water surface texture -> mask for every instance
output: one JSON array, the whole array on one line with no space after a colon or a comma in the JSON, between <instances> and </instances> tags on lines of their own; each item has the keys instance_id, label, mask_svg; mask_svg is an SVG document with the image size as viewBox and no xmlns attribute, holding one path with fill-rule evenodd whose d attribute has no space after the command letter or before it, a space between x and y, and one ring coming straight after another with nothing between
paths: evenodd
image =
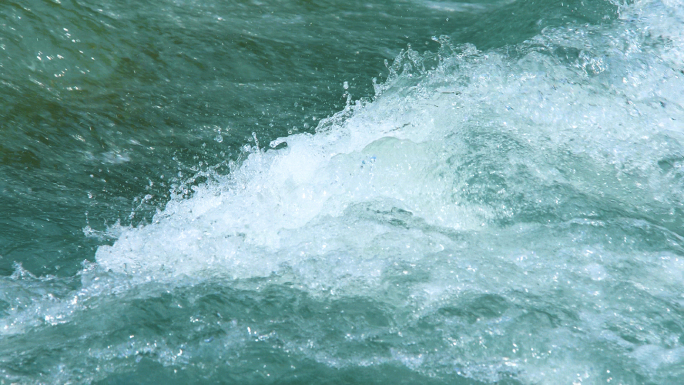
<instances>
[{"instance_id":1,"label":"water surface texture","mask_svg":"<svg viewBox=\"0 0 684 385\"><path fill-rule=\"evenodd\" d=\"M677 0L594 1L488 0L466 2L439 0L362 1L96 0L5 0L0 3L0 383L39 384L220 383L237 384L680 384L684 373L684 2Z\"/></svg>"}]
</instances>

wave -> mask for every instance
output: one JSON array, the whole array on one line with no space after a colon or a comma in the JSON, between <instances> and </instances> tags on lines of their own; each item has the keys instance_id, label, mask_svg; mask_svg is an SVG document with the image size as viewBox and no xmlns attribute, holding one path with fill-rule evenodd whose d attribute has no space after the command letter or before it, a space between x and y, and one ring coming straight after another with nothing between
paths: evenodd
<instances>
[{"instance_id":1,"label":"wave","mask_svg":"<svg viewBox=\"0 0 684 385\"><path fill-rule=\"evenodd\" d=\"M681 159L682 112L680 38L666 23L679 23L678 7L639 3L624 11L620 21L603 26L573 26L545 29L542 34L516 47L484 53L471 46L454 46L443 36L439 53L422 55L410 48L400 54L391 67L388 82L376 86L377 97L372 101L356 101L334 116L320 122L316 135L300 134L276 140L268 151L256 142L246 159L228 176L194 188L191 199L173 199L151 225L124 230L116 244L99 248L96 261L106 269L134 274L151 274L157 279L179 275L223 275L233 278L268 276L284 269L316 262L346 264L339 274L380 274L386 264L406 253L397 246L419 248L407 253L419 259L455 235L507 230L517 223L551 228L575 220L627 216L662 223L676 234L679 214L667 212L682 205L678 166ZM661 14L656 24L643 14L646 6ZM306 284L326 285L337 280L322 278Z\"/></svg>"},{"instance_id":2,"label":"wave","mask_svg":"<svg viewBox=\"0 0 684 385\"><path fill-rule=\"evenodd\" d=\"M65 300L37 299L35 303L13 308L15 323L6 323L4 334L21 334L26 326L63 323L91 308L116 306L123 292L128 300L161 296L178 286L215 285L259 291L273 286L301 301L344 301L347 310L354 300L392 320L365 325L367 335L348 335L350 341L380 335L400 341L385 349L349 354L337 349L344 341L325 346L325 333L308 336L310 342L282 335L284 349L329 367L368 366L395 363L428 376L456 375L488 383L511 379L525 383L598 381L616 378L624 382L668 382L680 375L684 351L681 340L681 284L684 274L682 219L684 168L684 8L680 2L652 0L619 5L619 17L604 24L549 27L524 43L488 51L452 43L448 37L437 37L439 51L420 53L408 47L390 64L388 80L376 84L374 100L349 100L344 110L320 122L314 134L295 134L264 144L256 136L227 176L204 173L211 181L198 185L189 181L146 226L119 228L116 242L98 248L95 261L81 272L81 289L16 272L7 282L26 282L33 299L50 290L62 293ZM223 350L242 349L247 340L231 332L224 335ZM162 365L170 365L181 356L166 344L157 358ZM205 348L183 346L182 355L203 354ZM137 351L135 346L121 344L121 350Z\"/></svg>"}]
</instances>

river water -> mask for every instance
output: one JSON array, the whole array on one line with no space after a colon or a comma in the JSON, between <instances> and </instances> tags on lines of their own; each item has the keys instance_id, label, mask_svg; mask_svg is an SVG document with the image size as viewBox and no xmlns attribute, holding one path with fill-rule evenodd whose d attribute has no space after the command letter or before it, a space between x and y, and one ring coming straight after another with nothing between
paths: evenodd
<instances>
[{"instance_id":1,"label":"river water","mask_svg":"<svg viewBox=\"0 0 684 385\"><path fill-rule=\"evenodd\" d=\"M487 0L468 2L437 0L364 1L248 0L4 0L0 5L0 383L45 384L213 383L255 384L679 384L684 375L684 5L680 0L591 1Z\"/></svg>"}]
</instances>

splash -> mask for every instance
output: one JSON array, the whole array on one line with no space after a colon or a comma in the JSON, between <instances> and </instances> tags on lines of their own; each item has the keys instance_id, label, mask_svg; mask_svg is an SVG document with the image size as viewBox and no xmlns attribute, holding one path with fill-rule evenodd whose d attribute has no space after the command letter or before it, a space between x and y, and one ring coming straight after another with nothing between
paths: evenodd
<instances>
[{"instance_id":1,"label":"splash","mask_svg":"<svg viewBox=\"0 0 684 385\"><path fill-rule=\"evenodd\" d=\"M189 197L174 197L149 225L117 229L118 240L97 250L96 262L80 273L81 288L57 287L56 281L28 276L20 270L5 283L32 290L27 303L5 297L14 322L5 325L5 335L22 335L27 327L64 324L113 306L119 315L141 307L169 330L186 325L195 339L176 344L171 337L125 335L125 341L93 348L91 356L116 368L120 361L149 359L163 366L199 367L203 359L223 362L228 355L264 345L281 356L332 368L399 366L429 378L522 383L669 383L681 377L684 357L681 283L684 279L683 238L684 114L683 5L673 1L640 1L620 6L620 18L601 25L568 25L548 29L517 46L486 52L439 37L439 51L420 53L408 47L388 66L389 77L377 87L374 100L349 101L344 110L320 122L314 134L294 134L263 146L256 137L245 158L227 175L193 187ZM197 318L206 303L232 310L231 321L215 314ZM179 316L165 318L135 301L148 299ZM65 300L43 298L39 293L57 290Z\"/></svg>"},{"instance_id":2,"label":"splash","mask_svg":"<svg viewBox=\"0 0 684 385\"><path fill-rule=\"evenodd\" d=\"M264 277L309 264L342 264L341 275L380 275L395 258L420 258L433 249L447 248L439 238L506 230L514 223L553 227L574 219L602 216L599 211L618 211L635 216L660 217L681 206L681 190L678 185L682 124L682 75L678 58L680 37L675 33L655 35L649 18L627 14L618 22L602 26L550 28L509 52L481 52L471 46L455 47L443 36L438 54L420 54L410 48L400 54L391 66L388 82L376 86L377 95L373 102L358 101L336 115L321 122L315 135L301 134L279 139L272 146L288 144L277 150L254 147L247 159L226 178L195 188L193 198L172 200L151 225L125 230L114 245L99 248L96 261L105 269L166 279L178 276L223 276L234 278ZM669 19L658 18L658 25L678 22L677 7L663 8L674 15ZM320 280L301 282L317 286L339 281L323 274ZM400 246L410 249L412 237L415 249L410 253L397 251ZM665 4L647 5L660 12ZM645 11L635 5L630 10Z\"/></svg>"}]
</instances>

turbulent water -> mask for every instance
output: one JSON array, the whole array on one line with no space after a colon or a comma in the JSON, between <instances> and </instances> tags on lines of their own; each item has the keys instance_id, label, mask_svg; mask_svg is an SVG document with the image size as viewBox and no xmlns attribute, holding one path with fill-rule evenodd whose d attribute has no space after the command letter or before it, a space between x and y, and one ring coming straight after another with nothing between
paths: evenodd
<instances>
[{"instance_id":1,"label":"turbulent water","mask_svg":"<svg viewBox=\"0 0 684 385\"><path fill-rule=\"evenodd\" d=\"M436 0L367 1L241 0L5 0L0 3L0 383L435 384L680 384L684 376L684 5L680 0L601 1L482 0L471 2Z\"/></svg>"}]
</instances>

